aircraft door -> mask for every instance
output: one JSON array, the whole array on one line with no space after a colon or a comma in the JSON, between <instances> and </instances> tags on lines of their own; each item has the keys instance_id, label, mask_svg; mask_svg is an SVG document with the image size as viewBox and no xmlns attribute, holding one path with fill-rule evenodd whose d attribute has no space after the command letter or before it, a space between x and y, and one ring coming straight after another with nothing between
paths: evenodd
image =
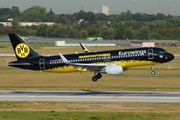
<instances>
[{"instance_id":1,"label":"aircraft door","mask_svg":"<svg viewBox=\"0 0 180 120\"><path fill-rule=\"evenodd\" d=\"M154 56L153 49L148 49L148 59L154 59Z\"/></svg>"},{"instance_id":2,"label":"aircraft door","mask_svg":"<svg viewBox=\"0 0 180 120\"><path fill-rule=\"evenodd\" d=\"M45 69L45 60L46 59L42 58L40 59L39 60L39 66L41 70Z\"/></svg>"}]
</instances>

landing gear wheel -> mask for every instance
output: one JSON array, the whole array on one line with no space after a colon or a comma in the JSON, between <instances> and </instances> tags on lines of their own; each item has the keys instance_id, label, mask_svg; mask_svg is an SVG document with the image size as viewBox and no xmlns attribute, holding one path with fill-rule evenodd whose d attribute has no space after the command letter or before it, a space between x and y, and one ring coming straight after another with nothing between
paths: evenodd
<instances>
[{"instance_id":1,"label":"landing gear wheel","mask_svg":"<svg viewBox=\"0 0 180 120\"><path fill-rule=\"evenodd\" d=\"M102 76L99 72L96 76L99 80Z\"/></svg>"},{"instance_id":2,"label":"landing gear wheel","mask_svg":"<svg viewBox=\"0 0 180 120\"><path fill-rule=\"evenodd\" d=\"M154 75L155 75L155 71L152 71L151 74Z\"/></svg>"},{"instance_id":3,"label":"landing gear wheel","mask_svg":"<svg viewBox=\"0 0 180 120\"><path fill-rule=\"evenodd\" d=\"M93 78L92 76L92 81L95 82L99 79L95 76Z\"/></svg>"}]
</instances>

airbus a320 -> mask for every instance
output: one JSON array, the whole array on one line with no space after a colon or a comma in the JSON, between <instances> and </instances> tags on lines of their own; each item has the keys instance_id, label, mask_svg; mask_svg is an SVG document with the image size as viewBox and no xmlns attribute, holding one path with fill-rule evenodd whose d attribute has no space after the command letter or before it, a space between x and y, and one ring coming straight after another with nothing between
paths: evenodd
<instances>
[{"instance_id":1,"label":"airbus a320","mask_svg":"<svg viewBox=\"0 0 180 120\"><path fill-rule=\"evenodd\" d=\"M17 34L15 33L8 33L9 37L13 47L17 60L9 63L8 65L14 67L25 69L49 72L79 72L86 71L95 72L91 80L95 82L102 77L102 73L104 73L110 75L120 75L126 70L131 67L142 66L151 66L168 62L174 59L174 55L161 48L153 47L144 47L140 48L122 49L105 51L91 52L82 44L81 45L84 51L83 53L73 54L64 54L64 55L60 53L57 55L47 56L43 56L39 54L25 41ZM152 70L151 74L155 74L155 71Z\"/></svg>"}]
</instances>

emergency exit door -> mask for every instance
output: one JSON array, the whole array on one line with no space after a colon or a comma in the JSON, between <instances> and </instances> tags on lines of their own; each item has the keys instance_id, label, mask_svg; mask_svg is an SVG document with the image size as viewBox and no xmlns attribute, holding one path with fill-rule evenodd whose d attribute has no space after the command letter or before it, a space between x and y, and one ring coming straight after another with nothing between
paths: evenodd
<instances>
[{"instance_id":1,"label":"emergency exit door","mask_svg":"<svg viewBox=\"0 0 180 120\"><path fill-rule=\"evenodd\" d=\"M148 49L148 59L154 59L154 56L153 49Z\"/></svg>"},{"instance_id":2,"label":"emergency exit door","mask_svg":"<svg viewBox=\"0 0 180 120\"><path fill-rule=\"evenodd\" d=\"M45 69L45 59L43 58L41 59L39 59L39 66L41 70Z\"/></svg>"}]
</instances>

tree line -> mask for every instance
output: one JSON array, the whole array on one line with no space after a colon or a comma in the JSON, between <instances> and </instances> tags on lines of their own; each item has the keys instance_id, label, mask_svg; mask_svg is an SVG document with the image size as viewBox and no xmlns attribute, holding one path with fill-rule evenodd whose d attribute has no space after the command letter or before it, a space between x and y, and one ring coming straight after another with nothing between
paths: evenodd
<instances>
[{"instance_id":1,"label":"tree line","mask_svg":"<svg viewBox=\"0 0 180 120\"><path fill-rule=\"evenodd\" d=\"M16 32L22 35L32 35L46 37L74 38L97 37L102 37L105 39L133 39L148 40L157 39L162 40L160 39L180 40L180 18L172 15L165 15L161 13L155 14L135 13L133 14L128 10L119 14L114 14L107 16L105 14L101 13L86 12L82 10L76 13L70 14L55 14L51 8L47 13L46 8L38 6L33 6L22 12L19 11L19 8L15 6L11 8L0 8L0 22L7 22L7 18L13 18L12 25L14 26L10 27L6 27L0 24L0 34L6 34L9 32ZM30 26L24 27L18 26L18 22L55 22L55 24L51 26L45 25L44 24L37 26Z\"/></svg>"}]
</instances>

